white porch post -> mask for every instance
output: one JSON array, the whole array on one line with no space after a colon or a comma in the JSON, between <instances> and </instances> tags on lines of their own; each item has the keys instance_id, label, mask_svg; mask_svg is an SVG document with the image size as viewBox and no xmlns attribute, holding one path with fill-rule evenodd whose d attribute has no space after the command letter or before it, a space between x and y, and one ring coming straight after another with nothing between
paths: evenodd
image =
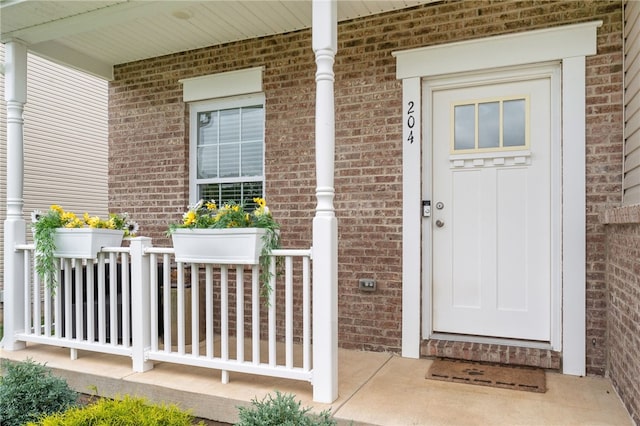
<instances>
[{"instance_id":1,"label":"white porch post","mask_svg":"<svg viewBox=\"0 0 640 426\"><path fill-rule=\"evenodd\" d=\"M333 205L334 193L334 156L335 134L334 83L333 63L337 48L337 3L333 0L313 0L312 45L315 54L317 67L316 78L316 171L317 183L316 192L317 202L316 213L313 224L313 400L317 402L330 403L338 398L337 314L337 222Z\"/></svg>"},{"instance_id":2,"label":"white porch post","mask_svg":"<svg viewBox=\"0 0 640 426\"><path fill-rule=\"evenodd\" d=\"M150 302L150 270L149 255L144 254L145 248L152 246L150 237L137 237L130 240L131 270L131 295L132 313L131 317L132 325L132 352L133 370L136 372L143 372L152 369L154 365L152 361L147 360L145 354L146 350L151 346L151 336L149 319L151 318L150 311L151 307Z\"/></svg>"},{"instance_id":3,"label":"white porch post","mask_svg":"<svg viewBox=\"0 0 640 426\"><path fill-rule=\"evenodd\" d=\"M24 330L24 270L23 266L24 258L23 252L17 252L14 248L16 244L26 243L25 221L23 217L23 189L24 175L23 134L24 121L23 116L23 107L26 102L27 88L27 48L25 44L16 41L6 42L5 61L5 96L7 111L7 160L7 215L4 225L4 334L3 345L5 350L18 350L25 347L25 342L15 340L15 333Z\"/></svg>"}]
</instances>

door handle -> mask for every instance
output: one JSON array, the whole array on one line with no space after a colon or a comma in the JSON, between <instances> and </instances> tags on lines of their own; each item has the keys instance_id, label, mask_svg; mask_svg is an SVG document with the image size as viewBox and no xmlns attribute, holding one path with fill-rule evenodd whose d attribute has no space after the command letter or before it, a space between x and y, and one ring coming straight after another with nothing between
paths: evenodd
<instances>
[{"instance_id":1,"label":"door handle","mask_svg":"<svg viewBox=\"0 0 640 426\"><path fill-rule=\"evenodd\" d=\"M444 225L444 221L443 221L439 219L435 221L435 223L437 227L442 228Z\"/></svg>"}]
</instances>

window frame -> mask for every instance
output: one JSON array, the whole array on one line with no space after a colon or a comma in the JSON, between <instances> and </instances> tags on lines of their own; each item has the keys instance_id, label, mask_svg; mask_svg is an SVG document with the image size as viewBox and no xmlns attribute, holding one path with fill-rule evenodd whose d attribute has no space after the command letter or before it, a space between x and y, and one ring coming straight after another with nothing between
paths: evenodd
<instances>
[{"instance_id":1,"label":"window frame","mask_svg":"<svg viewBox=\"0 0 640 426\"><path fill-rule=\"evenodd\" d=\"M198 114L202 112L223 110L260 105L265 113L265 98L264 93L253 93L255 94L244 95L224 98L212 99L188 103L189 109L189 201L192 206L199 201L199 185L222 183L249 182L255 182L259 180L254 176L250 177L242 176L235 178L210 178L202 179L197 177L198 163ZM262 183L262 197L264 197L265 187L265 135L266 115L264 115L263 122L262 149L262 174L260 180ZM245 200L237 200L241 202Z\"/></svg>"}]
</instances>

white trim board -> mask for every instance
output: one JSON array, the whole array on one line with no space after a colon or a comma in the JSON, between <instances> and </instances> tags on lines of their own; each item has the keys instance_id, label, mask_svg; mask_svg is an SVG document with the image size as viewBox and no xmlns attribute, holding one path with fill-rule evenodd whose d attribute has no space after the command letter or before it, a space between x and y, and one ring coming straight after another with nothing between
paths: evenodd
<instances>
[{"instance_id":1,"label":"white trim board","mask_svg":"<svg viewBox=\"0 0 640 426\"><path fill-rule=\"evenodd\" d=\"M421 181L421 157L416 155L416 147L406 138L414 123L406 117L408 104L413 103L416 117L425 118L420 93L416 80L444 75L552 61L560 61L562 65L562 90L563 184L562 197L563 211L562 224L563 228L562 303L563 320L562 327L563 374L586 375L585 328L586 324L585 293L586 264L585 195L585 56L597 54L597 28L603 25L601 21L577 24L395 52L397 64L397 78L403 80L403 197L409 205L418 202L422 192L416 183ZM421 302L430 303L428 292L422 290L422 266L428 253L422 253L422 262L403 261L403 329L402 356L416 358L420 357L421 326ZM406 208L403 217L404 234L413 233L422 228L422 217ZM420 237L403 235L403 256L405 260L414 258L416 247L421 250Z\"/></svg>"}]
</instances>

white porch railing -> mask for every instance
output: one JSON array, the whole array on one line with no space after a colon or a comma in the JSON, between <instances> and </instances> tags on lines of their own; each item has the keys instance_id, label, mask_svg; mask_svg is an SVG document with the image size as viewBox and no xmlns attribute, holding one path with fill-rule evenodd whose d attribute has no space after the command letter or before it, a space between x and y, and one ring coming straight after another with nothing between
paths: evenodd
<instances>
[{"instance_id":1,"label":"white porch railing","mask_svg":"<svg viewBox=\"0 0 640 426\"><path fill-rule=\"evenodd\" d=\"M43 284L33 267L34 246L29 244L17 245L16 249L24 253L24 322L21 331L15 334L16 340L70 348L73 360L78 357L78 349L132 357L134 371L147 371L157 361L211 368L221 370L223 383L228 383L230 371L310 381L313 377L311 343L311 250L274 250L271 265L271 291L268 301L260 296L259 268L255 266L240 266L176 263L173 259L173 249L152 247L148 238L135 238L130 241L130 247L105 248L98 255L97 260L60 259L58 284L54 292ZM278 257L283 259L282 266L276 267Z\"/></svg>"}]
</instances>

